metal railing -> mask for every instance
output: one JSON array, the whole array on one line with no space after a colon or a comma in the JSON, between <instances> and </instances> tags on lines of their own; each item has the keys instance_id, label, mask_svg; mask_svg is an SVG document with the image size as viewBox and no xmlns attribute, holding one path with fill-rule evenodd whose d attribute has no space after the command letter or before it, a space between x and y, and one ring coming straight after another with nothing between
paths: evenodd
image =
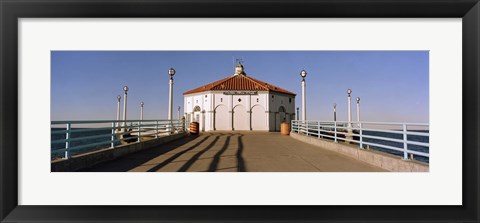
<instances>
[{"instance_id":1,"label":"metal railing","mask_svg":"<svg viewBox=\"0 0 480 223\"><path fill-rule=\"evenodd\" d=\"M429 154L429 124L421 123L407 123L385 122L364 122L322 121L308 121L291 120L291 132L304 134L308 136L331 140L336 143L341 142L357 144L362 149L367 149L371 148L398 155L401 155L403 159L414 159L413 155L424 157L420 161L428 162Z\"/></svg>"},{"instance_id":2,"label":"metal railing","mask_svg":"<svg viewBox=\"0 0 480 223\"><path fill-rule=\"evenodd\" d=\"M185 131L182 120L97 120L85 121L51 121L51 158L70 158L72 155L84 153L106 148L114 148L119 145L148 140Z\"/></svg>"}]
</instances>

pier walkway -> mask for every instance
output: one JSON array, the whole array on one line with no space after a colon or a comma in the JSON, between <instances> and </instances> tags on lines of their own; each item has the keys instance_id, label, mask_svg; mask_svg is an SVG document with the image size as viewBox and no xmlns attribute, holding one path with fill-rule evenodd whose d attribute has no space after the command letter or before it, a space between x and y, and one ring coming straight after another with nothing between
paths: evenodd
<instances>
[{"instance_id":1,"label":"pier walkway","mask_svg":"<svg viewBox=\"0 0 480 223\"><path fill-rule=\"evenodd\" d=\"M125 156L116 160L100 164L81 171L108 172L185 172L274 172L381 172L385 170L340 154L308 144L275 132L256 132L231 131L227 132L209 132L196 136L188 136L161 146Z\"/></svg>"}]
</instances>

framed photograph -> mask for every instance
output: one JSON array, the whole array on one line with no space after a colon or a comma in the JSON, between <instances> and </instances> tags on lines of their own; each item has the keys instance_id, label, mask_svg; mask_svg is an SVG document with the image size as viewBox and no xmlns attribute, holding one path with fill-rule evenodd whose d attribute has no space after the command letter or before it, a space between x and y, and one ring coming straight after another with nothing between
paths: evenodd
<instances>
[{"instance_id":1,"label":"framed photograph","mask_svg":"<svg viewBox=\"0 0 480 223\"><path fill-rule=\"evenodd\" d=\"M72 1L39 1L1 1L2 26L0 139L1 151L0 218L2 222L98 221L143 222L221 221L270 222L284 221L355 222L375 221L422 222L479 222L478 86L479 66L478 33L480 8L477 1L306 1L302 2L282 1L251 2L221 1Z\"/></svg>"}]
</instances>

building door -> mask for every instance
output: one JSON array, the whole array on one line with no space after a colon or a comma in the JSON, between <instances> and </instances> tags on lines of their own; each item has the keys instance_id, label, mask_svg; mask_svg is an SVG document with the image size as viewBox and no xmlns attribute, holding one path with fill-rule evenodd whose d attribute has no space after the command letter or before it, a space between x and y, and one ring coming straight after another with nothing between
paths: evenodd
<instances>
[{"instance_id":1,"label":"building door","mask_svg":"<svg viewBox=\"0 0 480 223\"><path fill-rule=\"evenodd\" d=\"M280 106L277 113L275 113L275 131L280 131L280 126L283 121L286 121L286 111L284 107L282 106Z\"/></svg>"},{"instance_id":2,"label":"building door","mask_svg":"<svg viewBox=\"0 0 480 223\"><path fill-rule=\"evenodd\" d=\"M200 128L202 123L201 122L202 120L200 118L201 110L200 112L201 108L199 106L195 106L193 110L192 118L192 122L198 122L199 124L199 128Z\"/></svg>"},{"instance_id":3,"label":"building door","mask_svg":"<svg viewBox=\"0 0 480 223\"><path fill-rule=\"evenodd\" d=\"M249 116L245 107L241 105L237 105L233 110L233 129L236 130L250 130L250 121Z\"/></svg>"},{"instance_id":4,"label":"building door","mask_svg":"<svg viewBox=\"0 0 480 223\"><path fill-rule=\"evenodd\" d=\"M266 113L264 108L260 105L255 105L252 109L252 114L251 112L252 117L251 120L252 126L252 130L268 130L266 119L267 113Z\"/></svg>"},{"instance_id":5,"label":"building door","mask_svg":"<svg viewBox=\"0 0 480 223\"><path fill-rule=\"evenodd\" d=\"M215 109L214 118L214 130L231 130L229 123L230 122L231 122L228 111L227 107L224 105L220 105Z\"/></svg>"},{"instance_id":6,"label":"building door","mask_svg":"<svg viewBox=\"0 0 480 223\"><path fill-rule=\"evenodd\" d=\"M205 115L205 110L203 110L202 113L202 120L201 118L202 122L202 123L201 127L203 133L205 130L205 122L206 124Z\"/></svg>"}]
</instances>

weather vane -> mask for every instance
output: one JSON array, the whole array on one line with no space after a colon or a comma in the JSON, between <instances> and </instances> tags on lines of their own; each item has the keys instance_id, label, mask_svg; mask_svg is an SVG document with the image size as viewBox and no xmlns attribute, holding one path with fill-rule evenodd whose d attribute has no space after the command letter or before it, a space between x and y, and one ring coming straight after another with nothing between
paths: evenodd
<instances>
[{"instance_id":1,"label":"weather vane","mask_svg":"<svg viewBox=\"0 0 480 223\"><path fill-rule=\"evenodd\" d=\"M244 62L242 58L235 58L235 63L238 64L242 64Z\"/></svg>"}]
</instances>

